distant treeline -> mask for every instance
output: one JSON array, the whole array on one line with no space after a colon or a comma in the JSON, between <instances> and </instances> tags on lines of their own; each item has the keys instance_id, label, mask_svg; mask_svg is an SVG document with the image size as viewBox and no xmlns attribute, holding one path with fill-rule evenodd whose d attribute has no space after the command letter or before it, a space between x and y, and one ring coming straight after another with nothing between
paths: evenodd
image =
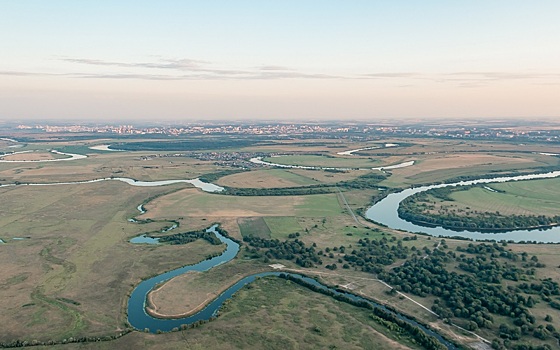
<instances>
[{"instance_id":1,"label":"distant treeline","mask_svg":"<svg viewBox=\"0 0 560 350\"><path fill-rule=\"evenodd\" d=\"M129 151L182 151L205 150L209 150L229 148L239 148L251 146L258 143L261 145L270 145L270 142L263 142L263 140L254 138L244 138L222 137L220 138L193 138L186 140L162 141L147 141L119 143L111 144L110 148Z\"/></svg>"}]
</instances>

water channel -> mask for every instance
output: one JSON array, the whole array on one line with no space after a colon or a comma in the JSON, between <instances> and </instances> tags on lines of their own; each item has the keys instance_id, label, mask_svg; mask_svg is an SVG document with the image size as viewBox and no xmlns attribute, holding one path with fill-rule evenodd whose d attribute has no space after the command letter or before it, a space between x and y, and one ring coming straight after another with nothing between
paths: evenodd
<instances>
[{"instance_id":1,"label":"water channel","mask_svg":"<svg viewBox=\"0 0 560 350\"><path fill-rule=\"evenodd\" d=\"M156 181L140 181L129 178L113 177L111 178L104 178L91 180L68 182L42 183L31 183L9 184L0 185L0 187L31 186L50 186L69 185L93 183L105 181L120 181L132 186L145 187L153 187L162 186L180 183L187 183L206 192L220 192L224 190L223 187L210 183L204 182L197 178L193 179L164 180Z\"/></svg>"}]
</instances>

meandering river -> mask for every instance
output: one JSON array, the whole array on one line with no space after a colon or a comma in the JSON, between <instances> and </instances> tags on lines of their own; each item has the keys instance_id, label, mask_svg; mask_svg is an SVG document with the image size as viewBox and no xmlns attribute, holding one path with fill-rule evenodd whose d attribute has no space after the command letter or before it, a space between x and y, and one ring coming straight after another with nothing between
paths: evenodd
<instances>
[{"instance_id":1,"label":"meandering river","mask_svg":"<svg viewBox=\"0 0 560 350\"><path fill-rule=\"evenodd\" d=\"M239 244L217 232L215 225L206 230L215 234L218 239L227 246L221 255L200 262L196 264L179 268L162 274L143 281L132 291L128 303L128 322L135 328L142 331L148 331L152 333L172 331L174 329L179 329L184 325L188 325L200 321L207 321L217 316L219 310L225 301L246 285L261 277L272 276L280 276L281 272L266 272L254 274L241 279L222 293L201 310L190 316L176 319L170 319L154 318L146 312L146 302L148 294L156 285L166 282L172 278L191 271L203 272L232 260L237 254L239 250ZM413 320L389 310L383 306L356 295L336 290L322 284L313 279L298 274L284 273L287 275L302 280L323 290L328 290L338 295L343 295L355 301L364 301L374 306L394 314L399 318L420 328L429 335L433 336L449 349L457 349L453 345L434 332Z\"/></svg>"},{"instance_id":2,"label":"meandering river","mask_svg":"<svg viewBox=\"0 0 560 350\"><path fill-rule=\"evenodd\" d=\"M412 188L396 193L391 194L375 204L366 211L366 217L369 219L392 228L412 232L424 233L432 236L441 237L462 237L477 240L509 240L517 242L524 241L534 241L546 243L560 243L560 225L549 229L531 230L514 230L506 232L492 233L484 232L456 231L439 227L430 227L417 225L400 218L397 212L400 202L409 196L435 188L455 186L465 186L477 184L483 184L525 180L555 178L560 176L560 171L556 171L547 173L472 180L446 184L442 184Z\"/></svg>"}]
</instances>

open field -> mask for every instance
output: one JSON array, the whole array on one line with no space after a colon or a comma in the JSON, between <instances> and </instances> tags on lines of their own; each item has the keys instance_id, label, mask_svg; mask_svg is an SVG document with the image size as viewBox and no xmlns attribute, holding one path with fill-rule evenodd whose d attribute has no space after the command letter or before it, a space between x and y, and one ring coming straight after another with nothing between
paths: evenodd
<instances>
[{"instance_id":1,"label":"open field","mask_svg":"<svg viewBox=\"0 0 560 350\"><path fill-rule=\"evenodd\" d=\"M324 184L331 184L342 181L349 181L356 178L361 175L368 174L372 170L350 170L342 172L331 172L319 170L293 169L288 170L295 174L301 175Z\"/></svg>"},{"instance_id":2,"label":"open field","mask_svg":"<svg viewBox=\"0 0 560 350\"><path fill-rule=\"evenodd\" d=\"M24 162L41 161L58 159L71 158L67 156L45 151L46 152L30 152L10 154L4 156L0 156L0 159L6 161L26 161Z\"/></svg>"},{"instance_id":3,"label":"open field","mask_svg":"<svg viewBox=\"0 0 560 350\"><path fill-rule=\"evenodd\" d=\"M230 175L219 179L216 183L221 186L225 186L243 188L271 188L294 187L312 185L317 184L321 182L299 174L283 169L268 169L266 170L258 170Z\"/></svg>"},{"instance_id":4,"label":"open field","mask_svg":"<svg viewBox=\"0 0 560 350\"><path fill-rule=\"evenodd\" d=\"M420 184L433 183L461 176L468 176L483 175L491 173L508 172L519 170L523 170L529 172L533 169L542 167L546 167L558 164L558 160L554 157L543 158L543 156L523 155L524 156L514 154L510 155L504 154L494 155L481 153L479 154L459 153L457 154L449 154L425 155L418 158L414 166L410 167L392 170L392 176L380 184L390 187L395 187L408 186L412 184Z\"/></svg>"},{"instance_id":5,"label":"open field","mask_svg":"<svg viewBox=\"0 0 560 350\"><path fill-rule=\"evenodd\" d=\"M359 153L369 156L374 156L378 154L407 155L427 155L473 153L515 153L528 155L531 154L538 155L538 153L560 153L560 146L552 144L543 144L539 143L521 144L512 142L508 142L477 140L458 140L431 138L416 138L412 139L404 138L398 138L391 141L393 143L399 144L399 147L386 148L360 151Z\"/></svg>"},{"instance_id":6,"label":"open field","mask_svg":"<svg viewBox=\"0 0 560 350\"><path fill-rule=\"evenodd\" d=\"M226 217L279 216L306 216L323 217L340 215L342 210L337 200L336 194L324 194L304 196L230 196L204 193L195 189L185 189L156 199L146 205L148 213L139 218L170 218L186 216L205 217L215 219Z\"/></svg>"},{"instance_id":7,"label":"open field","mask_svg":"<svg viewBox=\"0 0 560 350\"><path fill-rule=\"evenodd\" d=\"M270 239L271 235L271 231L268 226L263 217L249 217L245 218L238 218L237 220L241 233L242 237L257 237L261 238Z\"/></svg>"},{"instance_id":8,"label":"open field","mask_svg":"<svg viewBox=\"0 0 560 350\"><path fill-rule=\"evenodd\" d=\"M488 187L505 192L493 192L484 188L477 187L464 191L459 191L455 192L450 196L455 201L442 203L441 205L446 206L452 204L461 209L468 207L472 210L476 210L480 212L494 212L498 211L503 215L537 215L553 216L560 215L560 179L547 179L545 180L522 181L499 184L489 184Z\"/></svg>"},{"instance_id":9,"label":"open field","mask_svg":"<svg viewBox=\"0 0 560 350\"><path fill-rule=\"evenodd\" d=\"M62 162L26 163L0 163L0 183L27 182L39 182L80 181L114 176L119 177L127 177L145 181L176 179L192 179L208 173L224 170L223 167L216 166L212 162L183 157L175 157L159 156L157 155L162 153L128 152L100 152L89 150L87 159ZM33 152L16 155L29 157L34 154L51 154L49 153L37 153ZM49 143L43 149L48 149ZM60 158L65 156L53 155Z\"/></svg>"},{"instance_id":10,"label":"open field","mask_svg":"<svg viewBox=\"0 0 560 350\"><path fill-rule=\"evenodd\" d=\"M120 183L101 183L58 187L20 187L0 190L0 195L7 205L0 206L0 236L7 244L0 244L0 263L3 267L0 292L0 298L11 301L3 306L0 320L4 325L0 341L19 339L58 340L71 336L106 335L113 334L126 327L124 308L127 298L127 294L140 279L167 270L202 260L209 254L221 251L222 247L210 245L200 240L185 246L161 246L133 245L127 242L130 237L144 232L144 225L128 223L126 219L136 213L136 206L145 199L181 187L153 188L136 188ZM12 238L27 238L18 241Z\"/></svg>"},{"instance_id":11,"label":"open field","mask_svg":"<svg viewBox=\"0 0 560 350\"><path fill-rule=\"evenodd\" d=\"M270 230L272 238L283 240L288 238L289 234L293 234L297 232L302 232L302 228L297 219L297 218L289 216L283 217L274 217L271 216L263 218Z\"/></svg>"}]
</instances>

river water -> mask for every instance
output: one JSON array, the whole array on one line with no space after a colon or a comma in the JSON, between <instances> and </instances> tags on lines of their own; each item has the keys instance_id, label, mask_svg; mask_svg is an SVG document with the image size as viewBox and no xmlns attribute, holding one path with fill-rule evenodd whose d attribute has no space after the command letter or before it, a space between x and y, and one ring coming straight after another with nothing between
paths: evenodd
<instances>
[{"instance_id":1,"label":"river water","mask_svg":"<svg viewBox=\"0 0 560 350\"><path fill-rule=\"evenodd\" d=\"M164 180L158 181L140 181L128 178L113 177L115 178L104 178L91 180L68 182L44 183L33 183L11 184L0 185L0 187L29 186L48 186L71 185L78 184L95 183L105 181L120 181L132 186L145 187L153 187L162 186L180 183L188 183L206 192L220 192L224 190L223 187L210 183L204 182L197 178L193 179Z\"/></svg>"},{"instance_id":2,"label":"river water","mask_svg":"<svg viewBox=\"0 0 560 350\"><path fill-rule=\"evenodd\" d=\"M12 155L34 152L32 151L28 151L14 152L4 155L0 157L0 162L7 163L33 163L50 162L54 162L69 161L83 159L87 158L87 155L76 154L70 153L60 152L56 150L52 150L51 153L68 156L70 158L47 159L37 160L6 160L2 158L4 157Z\"/></svg>"},{"instance_id":3,"label":"river water","mask_svg":"<svg viewBox=\"0 0 560 350\"><path fill-rule=\"evenodd\" d=\"M330 167L315 166L293 165L289 165L270 162L263 160L263 157L255 157L250 159L250 162L256 164L284 168L302 169L309 170L339 170L343 171L358 170L381 170L379 171L395 169L411 166L414 165L415 161L409 161L396 164L379 167L369 168L352 168Z\"/></svg>"},{"instance_id":4,"label":"river water","mask_svg":"<svg viewBox=\"0 0 560 350\"><path fill-rule=\"evenodd\" d=\"M466 231L456 231L439 227L430 227L417 225L400 218L397 211L401 201L408 197L417 193L426 191L430 189L454 186L465 186L477 184L484 184L526 180L555 178L560 176L560 171L546 173L495 178L489 179L480 179L447 184L442 184L412 188L396 193L390 194L386 197L371 207L366 212L366 217L369 219L392 228L412 232L422 233L438 237L458 237L469 238L475 240L510 240L515 242L526 241L534 241L546 243L560 243L560 225L549 229L527 230L516 230L505 232L490 233L486 232Z\"/></svg>"}]
</instances>

